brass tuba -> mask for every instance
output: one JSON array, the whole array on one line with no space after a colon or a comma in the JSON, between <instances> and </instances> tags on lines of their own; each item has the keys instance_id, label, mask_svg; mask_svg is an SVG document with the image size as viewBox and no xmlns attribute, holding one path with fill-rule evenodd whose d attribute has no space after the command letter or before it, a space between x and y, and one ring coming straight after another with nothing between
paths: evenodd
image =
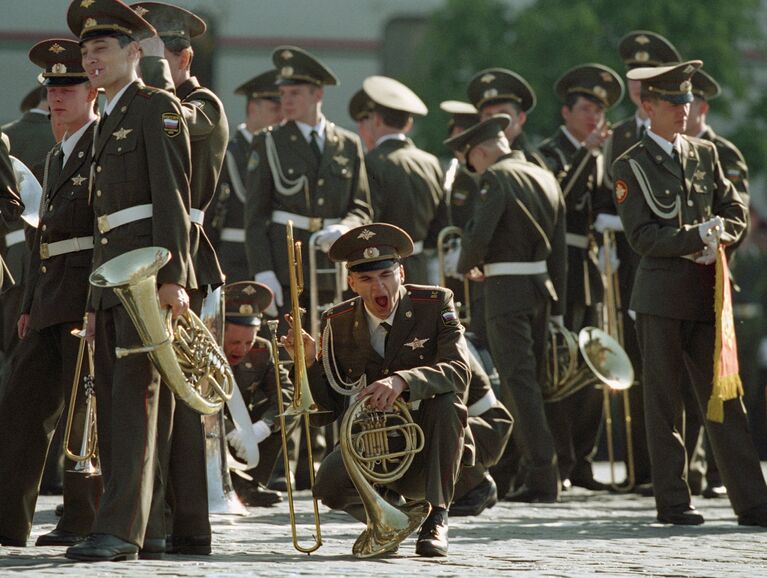
<instances>
[{"instance_id":1,"label":"brass tuba","mask_svg":"<svg viewBox=\"0 0 767 578\"><path fill-rule=\"evenodd\" d=\"M90 275L90 284L102 288L112 288L128 312L144 345L130 349L116 348L116 354L118 358L137 353L147 353L165 382L175 395L197 412L208 415L218 412L230 397L235 383L233 375L226 358L215 339L196 314L190 310L172 322L170 310L162 312L157 293L157 271L170 261L171 255L167 249L159 247L146 247L127 252L104 263Z\"/></svg>"},{"instance_id":2,"label":"brass tuba","mask_svg":"<svg viewBox=\"0 0 767 578\"><path fill-rule=\"evenodd\" d=\"M410 466L416 453L420 452L424 445L424 434L419 425L414 422L404 401L397 399L391 411L380 411L369 408L364 398L353 403L345 413L340 429L340 443L343 460L348 473L361 498L366 513L367 527L356 540L352 552L356 557L365 558L380 555L395 550L402 541L419 528L430 512L431 506L428 501L422 500L411 502L402 507L395 507L383 499L371 484L388 484L400 478ZM390 439L402 444L401 448L392 450L389 445Z\"/></svg>"},{"instance_id":3,"label":"brass tuba","mask_svg":"<svg viewBox=\"0 0 767 578\"><path fill-rule=\"evenodd\" d=\"M577 335L566 328L552 322L550 326L550 338L547 350L547 378L543 386L544 401L551 403L560 401L586 387L593 387L604 384L612 390L626 390L634 383L634 371L628 355L618 342L605 332L594 327L585 327Z\"/></svg>"}]
</instances>

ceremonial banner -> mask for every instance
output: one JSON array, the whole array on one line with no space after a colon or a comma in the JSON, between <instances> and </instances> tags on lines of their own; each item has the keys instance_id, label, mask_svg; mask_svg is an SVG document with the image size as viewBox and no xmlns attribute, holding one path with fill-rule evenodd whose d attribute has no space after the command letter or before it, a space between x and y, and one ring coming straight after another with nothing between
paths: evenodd
<instances>
[{"instance_id":1,"label":"ceremonial banner","mask_svg":"<svg viewBox=\"0 0 767 578\"><path fill-rule=\"evenodd\" d=\"M734 399L743 395L743 389L739 373L739 369L732 303L730 279L730 275L724 248L720 245L717 252L715 290L715 305L716 329L714 359L713 386L707 409L707 419L721 424L724 420L724 412L723 405L724 401Z\"/></svg>"}]
</instances>

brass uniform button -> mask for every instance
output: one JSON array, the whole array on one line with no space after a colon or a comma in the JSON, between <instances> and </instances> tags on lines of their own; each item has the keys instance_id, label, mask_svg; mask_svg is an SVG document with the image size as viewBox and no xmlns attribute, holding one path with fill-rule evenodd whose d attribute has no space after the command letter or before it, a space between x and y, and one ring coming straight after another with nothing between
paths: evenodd
<instances>
[{"instance_id":1,"label":"brass uniform button","mask_svg":"<svg viewBox=\"0 0 767 578\"><path fill-rule=\"evenodd\" d=\"M108 244L108 239L103 237L102 237L100 242L101 242L102 245L104 245Z\"/></svg>"}]
</instances>

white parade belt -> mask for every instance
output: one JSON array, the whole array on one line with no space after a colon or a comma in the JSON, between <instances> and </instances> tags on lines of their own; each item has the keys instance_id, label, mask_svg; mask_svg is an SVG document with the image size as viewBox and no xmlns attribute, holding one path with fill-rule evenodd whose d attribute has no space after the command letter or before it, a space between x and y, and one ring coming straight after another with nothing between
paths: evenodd
<instances>
[{"instance_id":1,"label":"white parade belt","mask_svg":"<svg viewBox=\"0 0 767 578\"><path fill-rule=\"evenodd\" d=\"M246 239L244 229L230 228L222 228L219 240L229 242L244 243Z\"/></svg>"},{"instance_id":2,"label":"white parade belt","mask_svg":"<svg viewBox=\"0 0 767 578\"><path fill-rule=\"evenodd\" d=\"M57 256L69 253L92 249L94 246L94 241L93 236L71 238L50 243L40 243L40 259L45 260Z\"/></svg>"},{"instance_id":3,"label":"white parade belt","mask_svg":"<svg viewBox=\"0 0 767 578\"><path fill-rule=\"evenodd\" d=\"M272 211L271 221L278 224L287 225L288 221L293 221L293 227L311 232L316 232L330 225L339 223L340 219L325 218L317 217L309 217L279 210Z\"/></svg>"},{"instance_id":4,"label":"white parade belt","mask_svg":"<svg viewBox=\"0 0 767 578\"><path fill-rule=\"evenodd\" d=\"M110 214L102 215L97 218L98 231L102 234L107 233L113 229L123 226L130 223L152 217L153 213L153 209L152 204L143 204L120 210Z\"/></svg>"},{"instance_id":5,"label":"white parade belt","mask_svg":"<svg viewBox=\"0 0 767 578\"><path fill-rule=\"evenodd\" d=\"M5 240L6 248L21 243L25 241L25 233L24 229L19 229L21 230L14 231L5 235Z\"/></svg>"},{"instance_id":6,"label":"white parade belt","mask_svg":"<svg viewBox=\"0 0 767 578\"><path fill-rule=\"evenodd\" d=\"M589 241L588 236L571 233L566 233L566 245L582 249L587 249L589 246Z\"/></svg>"},{"instance_id":7,"label":"white parade belt","mask_svg":"<svg viewBox=\"0 0 767 578\"><path fill-rule=\"evenodd\" d=\"M473 417L481 415L496 405L496 398L492 388L481 398L468 407L468 416Z\"/></svg>"},{"instance_id":8,"label":"white parade belt","mask_svg":"<svg viewBox=\"0 0 767 578\"><path fill-rule=\"evenodd\" d=\"M485 264L483 268L485 277L489 277L505 275L529 275L542 274L547 272L547 266L546 261L537 261L533 262L502 262Z\"/></svg>"}]
</instances>

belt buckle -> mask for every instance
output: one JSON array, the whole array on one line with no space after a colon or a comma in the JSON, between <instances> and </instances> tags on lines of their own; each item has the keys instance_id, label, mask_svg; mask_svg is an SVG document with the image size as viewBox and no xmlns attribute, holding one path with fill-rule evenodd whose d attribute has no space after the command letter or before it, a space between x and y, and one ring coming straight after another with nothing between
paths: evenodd
<instances>
[{"instance_id":1,"label":"belt buckle","mask_svg":"<svg viewBox=\"0 0 767 578\"><path fill-rule=\"evenodd\" d=\"M49 252L48 243L41 243L40 246L40 259L45 260L49 258Z\"/></svg>"},{"instance_id":2,"label":"belt buckle","mask_svg":"<svg viewBox=\"0 0 767 578\"><path fill-rule=\"evenodd\" d=\"M318 231L323 228L323 219L319 217L308 217L309 225L309 232L313 233Z\"/></svg>"},{"instance_id":3,"label":"belt buckle","mask_svg":"<svg viewBox=\"0 0 767 578\"><path fill-rule=\"evenodd\" d=\"M97 218L97 223L98 229L101 234L105 234L111 230L111 228L109 224L108 215L102 215Z\"/></svg>"}]
</instances>

